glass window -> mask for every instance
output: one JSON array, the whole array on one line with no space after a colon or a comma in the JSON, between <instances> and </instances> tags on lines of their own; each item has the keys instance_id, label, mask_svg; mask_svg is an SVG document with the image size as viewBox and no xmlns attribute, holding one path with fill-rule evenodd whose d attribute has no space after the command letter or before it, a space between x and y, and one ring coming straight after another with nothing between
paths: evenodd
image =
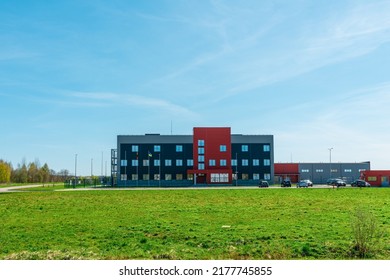
<instances>
[{"instance_id":1,"label":"glass window","mask_svg":"<svg viewBox=\"0 0 390 280\"><path fill-rule=\"evenodd\" d=\"M204 170L205 166L204 168L204 163L199 163L198 166L199 171L200 170Z\"/></svg>"},{"instance_id":2,"label":"glass window","mask_svg":"<svg viewBox=\"0 0 390 280\"><path fill-rule=\"evenodd\" d=\"M143 174L143 180L149 180L149 174Z\"/></svg>"},{"instance_id":3,"label":"glass window","mask_svg":"<svg viewBox=\"0 0 390 280\"><path fill-rule=\"evenodd\" d=\"M143 166L149 166L149 160L143 160Z\"/></svg>"},{"instance_id":4,"label":"glass window","mask_svg":"<svg viewBox=\"0 0 390 280\"><path fill-rule=\"evenodd\" d=\"M220 145L220 152L226 152L227 150L226 145Z\"/></svg>"},{"instance_id":5,"label":"glass window","mask_svg":"<svg viewBox=\"0 0 390 280\"><path fill-rule=\"evenodd\" d=\"M264 145L263 148L264 153L265 152L269 152L270 150L270 145Z\"/></svg>"},{"instance_id":6,"label":"glass window","mask_svg":"<svg viewBox=\"0 0 390 280\"><path fill-rule=\"evenodd\" d=\"M199 147L203 147L204 145L204 140L199 139L198 141L198 145Z\"/></svg>"},{"instance_id":7,"label":"glass window","mask_svg":"<svg viewBox=\"0 0 390 280\"><path fill-rule=\"evenodd\" d=\"M176 174L176 180L183 180L183 174Z\"/></svg>"},{"instance_id":8,"label":"glass window","mask_svg":"<svg viewBox=\"0 0 390 280\"><path fill-rule=\"evenodd\" d=\"M242 159L242 166L248 166L248 159Z\"/></svg>"},{"instance_id":9,"label":"glass window","mask_svg":"<svg viewBox=\"0 0 390 280\"><path fill-rule=\"evenodd\" d=\"M193 166L193 160L191 159L187 159L187 166Z\"/></svg>"},{"instance_id":10,"label":"glass window","mask_svg":"<svg viewBox=\"0 0 390 280\"><path fill-rule=\"evenodd\" d=\"M253 166L259 166L260 165L259 162L260 162L259 159L253 159Z\"/></svg>"},{"instance_id":11,"label":"glass window","mask_svg":"<svg viewBox=\"0 0 390 280\"><path fill-rule=\"evenodd\" d=\"M132 145L132 152L138 152L138 145Z\"/></svg>"},{"instance_id":12,"label":"glass window","mask_svg":"<svg viewBox=\"0 0 390 280\"><path fill-rule=\"evenodd\" d=\"M154 180L160 180L160 174L154 174Z\"/></svg>"},{"instance_id":13,"label":"glass window","mask_svg":"<svg viewBox=\"0 0 390 280\"><path fill-rule=\"evenodd\" d=\"M181 145L176 145L176 152L182 152L183 150L183 146Z\"/></svg>"},{"instance_id":14,"label":"glass window","mask_svg":"<svg viewBox=\"0 0 390 280\"><path fill-rule=\"evenodd\" d=\"M160 166L160 160L156 159L154 161L154 166Z\"/></svg>"},{"instance_id":15,"label":"glass window","mask_svg":"<svg viewBox=\"0 0 390 280\"><path fill-rule=\"evenodd\" d=\"M323 173L323 169L316 169L316 172L319 173Z\"/></svg>"},{"instance_id":16,"label":"glass window","mask_svg":"<svg viewBox=\"0 0 390 280\"><path fill-rule=\"evenodd\" d=\"M132 180L138 180L138 175L136 174L132 174Z\"/></svg>"},{"instance_id":17,"label":"glass window","mask_svg":"<svg viewBox=\"0 0 390 280\"><path fill-rule=\"evenodd\" d=\"M306 173L310 172L309 169L302 169L301 171L302 173Z\"/></svg>"},{"instance_id":18,"label":"glass window","mask_svg":"<svg viewBox=\"0 0 390 280\"><path fill-rule=\"evenodd\" d=\"M123 181L127 180L127 174L121 174L121 180Z\"/></svg>"},{"instance_id":19,"label":"glass window","mask_svg":"<svg viewBox=\"0 0 390 280\"><path fill-rule=\"evenodd\" d=\"M121 160L121 166L127 166L127 160Z\"/></svg>"},{"instance_id":20,"label":"glass window","mask_svg":"<svg viewBox=\"0 0 390 280\"><path fill-rule=\"evenodd\" d=\"M344 172L345 172L349 173L353 171L350 169L345 169Z\"/></svg>"},{"instance_id":21,"label":"glass window","mask_svg":"<svg viewBox=\"0 0 390 280\"><path fill-rule=\"evenodd\" d=\"M198 148L198 154L204 154L204 148Z\"/></svg>"},{"instance_id":22,"label":"glass window","mask_svg":"<svg viewBox=\"0 0 390 280\"><path fill-rule=\"evenodd\" d=\"M176 162L176 166L182 166L183 164L183 160L179 159L177 159Z\"/></svg>"},{"instance_id":23,"label":"glass window","mask_svg":"<svg viewBox=\"0 0 390 280\"><path fill-rule=\"evenodd\" d=\"M161 150L161 149L160 145L154 145L154 152L160 152Z\"/></svg>"},{"instance_id":24,"label":"glass window","mask_svg":"<svg viewBox=\"0 0 390 280\"><path fill-rule=\"evenodd\" d=\"M264 159L264 166L270 166L270 160L268 159Z\"/></svg>"},{"instance_id":25,"label":"glass window","mask_svg":"<svg viewBox=\"0 0 390 280\"><path fill-rule=\"evenodd\" d=\"M172 164L170 159L166 159L165 162L165 166L171 166Z\"/></svg>"},{"instance_id":26,"label":"glass window","mask_svg":"<svg viewBox=\"0 0 390 280\"><path fill-rule=\"evenodd\" d=\"M248 180L249 178L249 174L243 173L242 176L242 180Z\"/></svg>"},{"instance_id":27,"label":"glass window","mask_svg":"<svg viewBox=\"0 0 390 280\"><path fill-rule=\"evenodd\" d=\"M132 160L132 166L138 166L138 160Z\"/></svg>"},{"instance_id":28,"label":"glass window","mask_svg":"<svg viewBox=\"0 0 390 280\"><path fill-rule=\"evenodd\" d=\"M232 159L231 162L232 167L233 166L237 166L237 159Z\"/></svg>"},{"instance_id":29,"label":"glass window","mask_svg":"<svg viewBox=\"0 0 390 280\"><path fill-rule=\"evenodd\" d=\"M260 178L260 177L258 173L254 173L253 176L254 181L255 180L259 180Z\"/></svg>"},{"instance_id":30,"label":"glass window","mask_svg":"<svg viewBox=\"0 0 390 280\"><path fill-rule=\"evenodd\" d=\"M242 145L241 148L242 152L248 152L248 145Z\"/></svg>"},{"instance_id":31,"label":"glass window","mask_svg":"<svg viewBox=\"0 0 390 280\"><path fill-rule=\"evenodd\" d=\"M216 161L214 159L210 159L209 162L209 166L215 166L216 165Z\"/></svg>"},{"instance_id":32,"label":"glass window","mask_svg":"<svg viewBox=\"0 0 390 280\"><path fill-rule=\"evenodd\" d=\"M204 162L204 157L205 156L202 155L198 156L198 162Z\"/></svg>"},{"instance_id":33,"label":"glass window","mask_svg":"<svg viewBox=\"0 0 390 280\"><path fill-rule=\"evenodd\" d=\"M264 180L270 180L271 179L271 175L269 173L265 173L264 176Z\"/></svg>"},{"instance_id":34,"label":"glass window","mask_svg":"<svg viewBox=\"0 0 390 280\"><path fill-rule=\"evenodd\" d=\"M227 163L226 159L221 159L220 162L220 166L226 166L227 164Z\"/></svg>"},{"instance_id":35,"label":"glass window","mask_svg":"<svg viewBox=\"0 0 390 280\"><path fill-rule=\"evenodd\" d=\"M170 174L165 174L165 180L172 180L172 175Z\"/></svg>"},{"instance_id":36,"label":"glass window","mask_svg":"<svg viewBox=\"0 0 390 280\"><path fill-rule=\"evenodd\" d=\"M187 180L193 180L194 179L194 175L192 174L187 174Z\"/></svg>"}]
</instances>

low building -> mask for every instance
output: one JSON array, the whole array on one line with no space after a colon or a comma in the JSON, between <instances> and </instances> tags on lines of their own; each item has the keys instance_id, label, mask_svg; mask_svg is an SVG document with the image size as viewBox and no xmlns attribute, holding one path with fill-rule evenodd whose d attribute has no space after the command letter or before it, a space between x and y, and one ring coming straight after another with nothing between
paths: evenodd
<instances>
[{"instance_id":1,"label":"low building","mask_svg":"<svg viewBox=\"0 0 390 280\"><path fill-rule=\"evenodd\" d=\"M361 172L361 179L362 179L368 182L372 186L376 186L387 187L389 186L390 178L390 170L366 170Z\"/></svg>"},{"instance_id":2,"label":"low building","mask_svg":"<svg viewBox=\"0 0 390 280\"><path fill-rule=\"evenodd\" d=\"M164 135L156 134L134 135L118 135L117 140L117 149L112 150L112 174L114 184L118 186L181 186L204 185L257 185L261 179L273 184L274 172L274 151L272 135L253 135L231 134L230 127L194 127L192 135Z\"/></svg>"},{"instance_id":3,"label":"low building","mask_svg":"<svg viewBox=\"0 0 390 280\"><path fill-rule=\"evenodd\" d=\"M328 179L333 178L340 178L349 183L361 177L361 172L370 170L370 162L348 163L341 163L275 163L275 182L280 182L284 179L289 179L293 182L296 182L300 180L307 179L311 180L314 184L325 184Z\"/></svg>"}]
</instances>

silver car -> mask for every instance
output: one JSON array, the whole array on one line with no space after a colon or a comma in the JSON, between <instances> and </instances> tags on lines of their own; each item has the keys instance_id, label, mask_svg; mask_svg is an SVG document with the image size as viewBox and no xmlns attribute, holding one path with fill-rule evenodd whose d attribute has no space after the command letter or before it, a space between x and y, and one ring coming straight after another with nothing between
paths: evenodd
<instances>
[{"instance_id":1,"label":"silver car","mask_svg":"<svg viewBox=\"0 0 390 280\"><path fill-rule=\"evenodd\" d=\"M307 188L309 185L307 181L308 180L300 180L297 184L297 186L298 188L305 187Z\"/></svg>"}]
</instances>

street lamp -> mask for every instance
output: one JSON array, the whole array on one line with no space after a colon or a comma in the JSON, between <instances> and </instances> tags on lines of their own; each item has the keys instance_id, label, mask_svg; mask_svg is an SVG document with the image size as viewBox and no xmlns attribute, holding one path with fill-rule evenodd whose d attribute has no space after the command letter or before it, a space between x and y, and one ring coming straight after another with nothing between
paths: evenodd
<instances>
[{"instance_id":1,"label":"street lamp","mask_svg":"<svg viewBox=\"0 0 390 280\"><path fill-rule=\"evenodd\" d=\"M77 180L77 154L75 154L75 177L74 188L76 186Z\"/></svg>"}]
</instances>

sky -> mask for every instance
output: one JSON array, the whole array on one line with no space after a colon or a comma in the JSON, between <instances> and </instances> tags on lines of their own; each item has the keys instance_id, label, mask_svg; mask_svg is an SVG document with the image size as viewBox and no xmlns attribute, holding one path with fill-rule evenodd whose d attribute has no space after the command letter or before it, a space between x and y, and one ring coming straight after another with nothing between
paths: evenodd
<instances>
[{"instance_id":1,"label":"sky","mask_svg":"<svg viewBox=\"0 0 390 280\"><path fill-rule=\"evenodd\" d=\"M390 169L390 16L390 1L312 1L306 0L286 1L158 0L154 1L118 0L109 1L97 0L38 1L2 0L0 5L0 159L12 162L14 168L24 160L30 162L37 160L55 170L67 169L74 174L77 153L77 174L89 175L96 175L110 173L110 150L116 147L117 135L136 135L148 133L191 135L193 127L230 127L233 134L274 134L274 162L330 162L351 162L371 161L371 169Z\"/></svg>"}]
</instances>

